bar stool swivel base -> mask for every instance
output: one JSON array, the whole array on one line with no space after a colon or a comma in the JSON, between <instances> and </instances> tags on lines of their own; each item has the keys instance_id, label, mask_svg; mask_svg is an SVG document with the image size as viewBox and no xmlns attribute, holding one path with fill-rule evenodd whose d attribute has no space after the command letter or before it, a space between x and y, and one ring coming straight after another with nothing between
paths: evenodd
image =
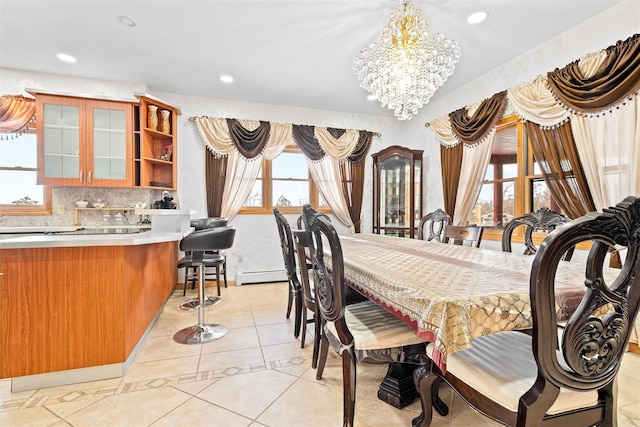
<instances>
[{"instance_id":1,"label":"bar stool swivel base","mask_svg":"<svg viewBox=\"0 0 640 427\"><path fill-rule=\"evenodd\" d=\"M177 343L186 344L200 344L210 342L218 339L226 335L228 330L225 326L217 324L200 324L188 327L181 330L174 334L173 338Z\"/></svg>"},{"instance_id":2,"label":"bar stool swivel base","mask_svg":"<svg viewBox=\"0 0 640 427\"><path fill-rule=\"evenodd\" d=\"M194 310L199 308L200 302L199 298L193 298L185 301L180 304L180 309L185 310ZM210 307L216 305L222 301L221 297L213 297L205 296L205 307Z\"/></svg>"}]
</instances>

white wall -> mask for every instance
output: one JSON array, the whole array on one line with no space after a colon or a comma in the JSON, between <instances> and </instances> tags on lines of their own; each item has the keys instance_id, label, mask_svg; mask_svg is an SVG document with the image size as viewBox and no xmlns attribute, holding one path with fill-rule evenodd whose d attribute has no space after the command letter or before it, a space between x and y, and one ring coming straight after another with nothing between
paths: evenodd
<instances>
[{"instance_id":1,"label":"white wall","mask_svg":"<svg viewBox=\"0 0 640 427\"><path fill-rule=\"evenodd\" d=\"M627 0L569 31L556 37L448 95L429 104L409 122L400 122L393 118L281 106L251 103L165 93L151 94L181 108L182 114L178 120L178 180L179 184L178 199L181 208L197 210L206 217L203 148L193 131L193 126L187 119L192 116L204 115L345 128L363 129L380 132L382 137L373 139L371 154L389 145L402 145L425 150L423 167L425 176L423 211L428 212L443 205L439 145L433 134L423 126L428 121L522 83L530 82L538 75L566 65L587 53L602 49L634 34L639 29L640 1ZM230 278L238 271L282 270L282 258L273 215L240 215L230 222L238 228L236 242L228 257ZM4 69L0 69L0 91L4 94L19 94L27 87L79 94L132 98L134 92L145 92L146 86L141 83L118 83ZM367 163L363 210L363 231L372 231L372 196L371 161L369 156ZM295 215L288 219L295 223Z\"/></svg>"}]
</instances>

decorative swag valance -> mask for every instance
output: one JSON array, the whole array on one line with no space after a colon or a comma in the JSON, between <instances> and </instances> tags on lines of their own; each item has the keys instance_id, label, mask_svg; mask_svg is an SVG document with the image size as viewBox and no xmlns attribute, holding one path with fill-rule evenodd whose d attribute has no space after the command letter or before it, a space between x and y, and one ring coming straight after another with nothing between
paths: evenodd
<instances>
[{"instance_id":1,"label":"decorative swag valance","mask_svg":"<svg viewBox=\"0 0 640 427\"><path fill-rule=\"evenodd\" d=\"M373 133L368 131L329 128L318 126L272 123L264 121L252 121L202 116L191 118L207 148L217 156L226 156L235 150L248 160L253 159L260 155L267 159L272 159L282 152L285 146L295 143L309 160L315 162L322 160L326 156L341 162L359 163L365 160L371 144Z\"/></svg>"},{"instance_id":2,"label":"decorative swag valance","mask_svg":"<svg viewBox=\"0 0 640 427\"><path fill-rule=\"evenodd\" d=\"M3 95L0 99L0 134L22 134L29 126L35 122L35 99L31 98L27 98L21 95ZM3 135L1 138L5 138Z\"/></svg>"},{"instance_id":3,"label":"decorative swag valance","mask_svg":"<svg viewBox=\"0 0 640 427\"><path fill-rule=\"evenodd\" d=\"M554 128L569 120L571 115L596 115L611 112L640 91L640 34L636 34L603 50L587 54L579 60L573 62L561 69L557 69L537 78L533 82L502 92L483 102L472 117L467 116L471 107L465 107L427 123L442 145L449 148L461 143L473 145L484 141L497 122L496 117L489 114L491 106L501 108L497 103L504 92L515 112L521 119L534 123L544 129Z\"/></svg>"}]
</instances>

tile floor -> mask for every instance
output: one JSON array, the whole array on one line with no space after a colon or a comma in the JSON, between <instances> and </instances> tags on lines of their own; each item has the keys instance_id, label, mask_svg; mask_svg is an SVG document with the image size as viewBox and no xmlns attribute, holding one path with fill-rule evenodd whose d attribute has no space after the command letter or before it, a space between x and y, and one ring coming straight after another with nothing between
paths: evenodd
<instances>
[{"instance_id":1,"label":"tile floor","mask_svg":"<svg viewBox=\"0 0 640 427\"><path fill-rule=\"evenodd\" d=\"M228 334L220 340L202 345L181 345L172 341L175 332L196 322L197 313L179 310L178 305L185 297L177 290L167 303L164 311L124 377L113 379L11 394L9 380L0 380L0 426L225 426L269 426L340 426L342 414L342 383L340 361L332 351L322 380L315 380L315 370L310 368L312 344L303 349L292 333L292 320L285 319L287 283L276 283L224 288L222 303L208 310L208 321L223 324L229 328ZM384 365L359 364L355 426L410 426L411 419L420 413L419 399L401 411L377 399L378 386L387 371ZM627 353L619 377L618 426L623 427L640 427L640 355ZM434 415L432 426L495 426L499 425L476 413L448 389L442 389L441 396L450 406L450 414L445 418Z\"/></svg>"}]
</instances>

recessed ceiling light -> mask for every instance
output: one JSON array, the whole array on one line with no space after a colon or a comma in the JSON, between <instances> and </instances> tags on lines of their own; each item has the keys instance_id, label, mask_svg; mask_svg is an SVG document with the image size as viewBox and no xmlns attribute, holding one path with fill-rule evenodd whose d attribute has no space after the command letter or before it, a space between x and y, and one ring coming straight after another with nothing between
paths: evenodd
<instances>
[{"instance_id":1,"label":"recessed ceiling light","mask_svg":"<svg viewBox=\"0 0 640 427\"><path fill-rule=\"evenodd\" d=\"M130 27L134 27L137 25L135 21L129 17L125 16L119 16L115 19L121 24Z\"/></svg>"},{"instance_id":2,"label":"recessed ceiling light","mask_svg":"<svg viewBox=\"0 0 640 427\"><path fill-rule=\"evenodd\" d=\"M58 59L64 62L71 63L75 63L76 61L76 59L72 56L67 54L61 53L60 53L56 55Z\"/></svg>"},{"instance_id":3,"label":"recessed ceiling light","mask_svg":"<svg viewBox=\"0 0 640 427\"><path fill-rule=\"evenodd\" d=\"M219 80L225 83L231 83L235 80L234 79L232 76L228 75L221 75Z\"/></svg>"},{"instance_id":4,"label":"recessed ceiling light","mask_svg":"<svg viewBox=\"0 0 640 427\"><path fill-rule=\"evenodd\" d=\"M374 95L371 94L367 96L367 100L372 101L378 100L376 99L378 98Z\"/></svg>"},{"instance_id":5,"label":"recessed ceiling light","mask_svg":"<svg viewBox=\"0 0 640 427\"><path fill-rule=\"evenodd\" d=\"M487 12L483 11L479 11L470 15L467 19L467 23L471 24L475 24L479 23L483 21L487 18L488 14Z\"/></svg>"}]
</instances>

